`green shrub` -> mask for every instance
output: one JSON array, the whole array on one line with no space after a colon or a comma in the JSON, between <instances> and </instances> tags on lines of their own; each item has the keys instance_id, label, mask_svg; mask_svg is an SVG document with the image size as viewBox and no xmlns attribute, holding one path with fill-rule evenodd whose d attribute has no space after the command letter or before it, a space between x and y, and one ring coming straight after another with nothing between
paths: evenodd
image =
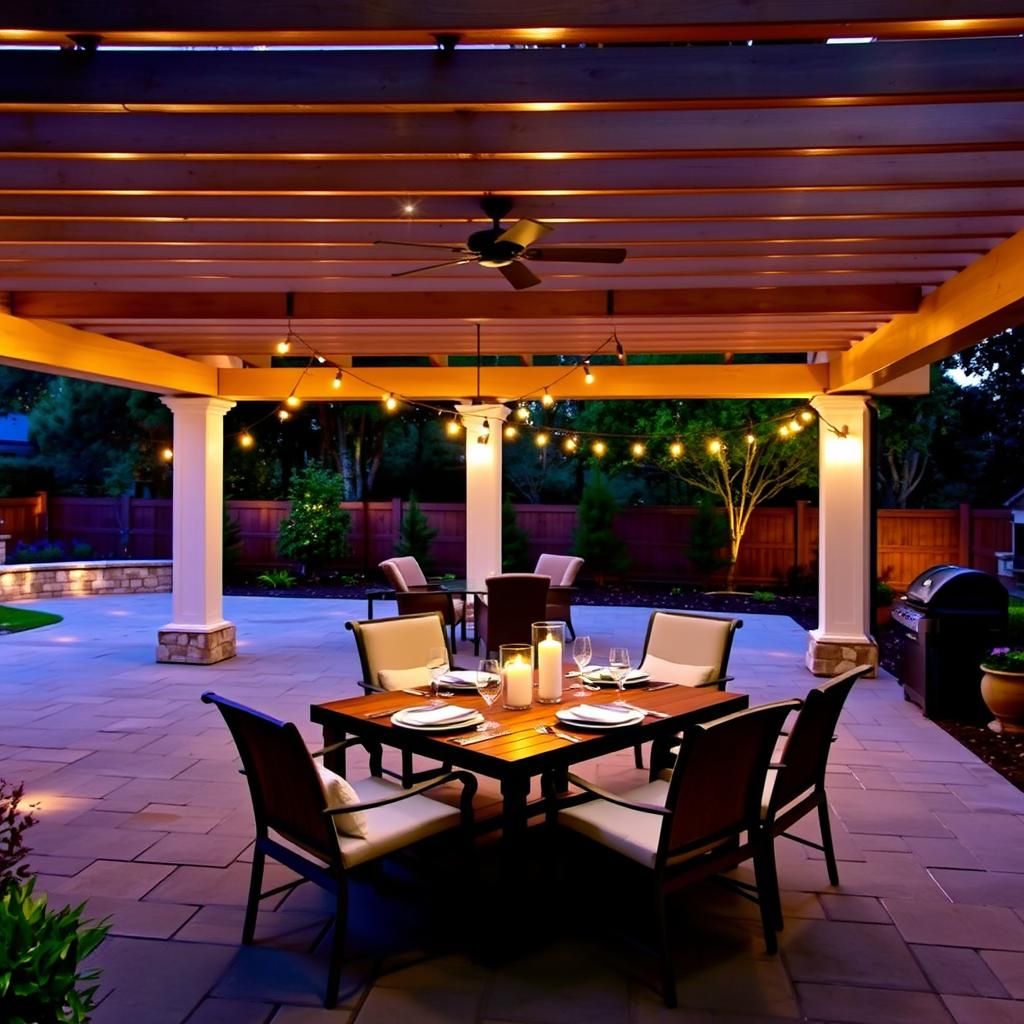
<instances>
[{"instance_id":1,"label":"green shrub","mask_svg":"<svg viewBox=\"0 0 1024 1024\"><path fill-rule=\"evenodd\" d=\"M777 596L776 594L770 591L759 590L753 592L751 596L753 600L764 603L770 603L776 600Z\"/></svg>"},{"instance_id":2,"label":"green shrub","mask_svg":"<svg viewBox=\"0 0 1024 1024\"><path fill-rule=\"evenodd\" d=\"M874 597L874 604L875 608L884 608L891 605L894 595L894 590L888 583L880 579L875 582Z\"/></svg>"},{"instance_id":3,"label":"green shrub","mask_svg":"<svg viewBox=\"0 0 1024 1024\"><path fill-rule=\"evenodd\" d=\"M73 560L88 560L94 558L94 550L91 544L81 541L77 541L72 544L70 556Z\"/></svg>"},{"instance_id":4,"label":"green shrub","mask_svg":"<svg viewBox=\"0 0 1024 1024\"><path fill-rule=\"evenodd\" d=\"M275 570L269 570L257 577L259 582L270 588L277 589L287 589L295 586L297 581L295 577L286 569L277 569Z\"/></svg>"},{"instance_id":5,"label":"green shrub","mask_svg":"<svg viewBox=\"0 0 1024 1024\"><path fill-rule=\"evenodd\" d=\"M95 950L109 930L109 922L91 925L81 920L84 904L55 911L48 909L46 896L34 896L35 878L5 886L0 895L0 949L4 954L0 961L0 1020L12 1024L80 1024L88 1020L98 985L86 983L97 981L99 970L78 971L79 963Z\"/></svg>"},{"instance_id":6,"label":"green shrub","mask_svg":"<svg viewBox=\"0 0 1024 1024\"><path fill-rule=\"evenodd\" d=\"M573 553L584 559L586 569L602 584L606 576L615 576L624 572L628 565L628 556L624 542L615 532L614 525L617 509L614 497L604 477L599 470L594 472L584 489L578 507L578 524L574 536Z\"/></svg>"},{"instance_id":7,"label":"green shrub","mask_svg":"<svg viewBox=\"0 0 1024 1024\"><path fill-rule=\"evenodd\" d=\"M729 566L728 548L730 541L730 535L728 523L710 496L703 496L697 500L696 511L691 528L689 543L689 560L696 570L705 578Z\"/></svg>"},{"instance_id":8,"label":"green shrub","mask_svg":"<svg viewBox=\"0 0 1024 1024\"><path fill-rule=\"evenodd\" d=\"M341 558L349 552L348 540L351 524L350 514L339 506L343 496L343 483L340 475L316 465L308 465L292 478L288 494L291 504L290 514L280 525L278 549L282 557L300 562L304 573L314 575L327 562Z\"/></svg>"},{"instance_id":9,"label":"green shrub","mask_svg":"<svg viewBox=\"0 0 1024 1024\"><path fill-rule=\"evenodd\" d=\"M24 783L12 784L0 777L0 892L26 879L29 874L28 866L22 862L30 850L24 844L24 832L37 822L32 813L34 806L25 812L20 806L24 796Z\"/></svg>"},{"instance_id":10,"label":"green shrub","mask_svg":"<svg viewBox=\"0 0 1024 1024\"><path fill-rule=\"evenodd\" d=\"M420 508L415 492L411 493L402 518L398 542L395 548L396 556L414 556L424 572L428 574L432 566L430 549L438 531L430 526L427 518Z\"/></svg>"},{"instance_id":11,"label":"green shrub","mask_svg":"<svg viewBox=\"0 0 1024 1024\"><path fill-rule=\"evenodd\" d=\"M529 555L529 536L525 529L518 523L516 509L509 496L505 495L502 506L502 572L522 572L530 570Z\"/></svg>"}]
</instances>

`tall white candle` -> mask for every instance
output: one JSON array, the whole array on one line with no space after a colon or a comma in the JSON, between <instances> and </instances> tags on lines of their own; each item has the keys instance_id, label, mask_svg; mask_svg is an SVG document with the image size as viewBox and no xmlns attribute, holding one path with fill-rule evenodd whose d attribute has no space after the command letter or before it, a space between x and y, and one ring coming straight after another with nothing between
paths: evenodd
<instances>
[{"instance_id":1,"label":"tall white candle","mask_svg":"<svg viewBox=\"0 0 1024 1024\"><path fill-rule=\"evenodd\" d=\"M562 688L562 644L549 633L547 637L537 645L538 673L538 696L540 700L554 702L560 700Z\"/></svg>"},{"instance_id":2,"label":"tall white candle","mask_svg":"<svg viewBox=\"0 0 1024 1024\"><path fill-rule=\"evenodd\" d=\"M504 667L505 691L505 705L512 708L527 707L532 704L532 693L533 677L532 666L522 656L517 656L512 660L506 663Z\"/></svg>"}]
</instances>

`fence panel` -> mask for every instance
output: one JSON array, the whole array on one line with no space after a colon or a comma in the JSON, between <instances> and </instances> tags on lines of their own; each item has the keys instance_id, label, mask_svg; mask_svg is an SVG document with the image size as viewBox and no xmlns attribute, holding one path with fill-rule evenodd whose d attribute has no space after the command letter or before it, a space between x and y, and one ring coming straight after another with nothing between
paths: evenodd
<instances>
[{"instance_id":1,"label":"fence panel","mask_svg":"<svg viewBox=\"0 0 1024 1024\"><path fill-rule=\"evenodd\" d=\"M917 510L883 509L878 512L878 574L896 589L903 589L919 574L932 565L957 562L960 551L960 513L956 510Z\"/></svg>"},{"instance_id":2,"label":"fence panel","mask_svg":"<svg viewBox=\"0 0 1024 1024\"><path fill-rule=\"evenodd\" d=\"M30 544L44 537L46 533L46 519L47 505L45 493L24 498L0 498L0 534L9 535L8 550L12 552L19 543Z\"/></svg>"},{"instance_id":3,"label":"fence panel","mask_svg":"<svg viewBox=\"0 0 1024 1024\"><path fill-rule=\"evenodd\" d=\"M49 534L51 539L70 546L79 541L90 545L96 557L105 559L130 557L131 513L129 501L114 497L57 497L49 499Z\"/></svg>"},{"instance_id":4,"label":"fence panel","mask_svg":"<svg viewBox=\"0 0 1024 1024\"><path fill-rule=\"evenodd\" d=\"M1007 510L971 510L971 563L973 567L992 573L996 572L996 563L995 552L1012 550L1013 546L1011 513Z\"/></svg>"}]
</instances>

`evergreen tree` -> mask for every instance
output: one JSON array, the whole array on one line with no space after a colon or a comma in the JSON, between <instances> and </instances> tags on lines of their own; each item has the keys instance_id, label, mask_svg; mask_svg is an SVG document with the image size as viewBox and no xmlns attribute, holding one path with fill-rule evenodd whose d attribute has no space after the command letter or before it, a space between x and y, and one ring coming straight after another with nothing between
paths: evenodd
<instances>
[{"instance_id":1,"label":"evergreen tree","mask_svg":"<svg viewBox=\"0 0 1024 1024\"><path fill-rule=\"evenodd\" d=\"M530 571L529 550L529 536L525 529L518 523L516 509L509 496L505 494L502 507L502 572L519 572Z\"/></svg>"},{"instance_id":2,"label":"evergreen tree","mask_svg":"<svg viewBox=\"0 0 1024 1024\"><path fill-rule=\"evenodd\" d=\"M397 556L414 556L425 573L433 567L430 553L430 547L438 531L430 526L427 518L420 508L415 492L411 492L403 515L398 542L395 549Z\"/></svg>"},{"instance_id":3,"label":"evergreen tree","mask_svg":"<svg viewBox=\"0 0 1024 1024\"><path fill-rule=\"evenodd\" d=\"M315 464L309 464L293 476L289 489L291 513L280 525L278 549L281 556L301 562L303 573L313 575L327 562L341 558L349 552L348 540L351 524L350 514L340 507L342 496L342 483L340 475Z\"/></svg>"},{"instance_id":4,"label":"evergreen tree","mask_svg":"<svg viewBox=\"0 0 1024 1024\"><path fill-rule=\"evenodd\" d=\"M606 576L622 574L628 564L628 557L624 543L613 529L617 506L612 493L601 471L596 469L583 491L578 508L578 523L574 538L573 552L584 559L587 570L595 576L599 583L603 583Z\"/></svg>"}]
</instances>

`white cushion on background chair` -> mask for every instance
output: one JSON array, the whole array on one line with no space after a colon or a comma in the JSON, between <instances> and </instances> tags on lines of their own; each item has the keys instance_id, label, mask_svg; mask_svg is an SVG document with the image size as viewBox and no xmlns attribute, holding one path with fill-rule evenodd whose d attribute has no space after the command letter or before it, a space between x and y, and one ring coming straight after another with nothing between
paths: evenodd
<instances>
[{"instance_id":1,"label":"white cushion on background chair","mask_svg":"<svg viewBox=\"0 0 1024 1024\"><path fill-rule=\"evenodd\" d=\"M652 680L658 682L670 682L687 686L699 686L708 682L715 678L717 666L709 665L696 665L670 661L648 653L640 666L641 670L650 674Z\"/></svg>"},{"instance_id":2,"label":"white cushion on background chair","mask_svg":"<svg viewBox=\"0 0 1024 1024\"><path fill-rule=\"evenodd\" d=\"M390 669L382 669L378 671L378 685L385 690L401 690L429 686L432 680L430 671L425 667Z\"/></svg>"},{"instance_id":3,"label":"white cushion on background chair","mask_svg":"<svg viewBox=\"0 0 1024 1024\"><path fill-rule=\"evenodd\" d=\"M559 823L649 868L654 866L663 819L658 815L625 808L598 798L586 803L561 811L558 816ZM659 779L647 784L616 795L630 802L664 806L667 797L668 783Z\"/></svg>"},{"instance_id":4,"label":"white cushion on background chair","mask_svg":"<svg viewBox=\"0 0 1024 1024\"><path fill-rule=\"evenodd\" d=\"M327 807L331 808L359 803L361 799L358 793L348 781L334 772L318 764L317 770L324 793ZM336 830L339 834L359 838L365 838L367 834L367 818L364 812L333 815Z\"/></svg>"}]
</instances>

